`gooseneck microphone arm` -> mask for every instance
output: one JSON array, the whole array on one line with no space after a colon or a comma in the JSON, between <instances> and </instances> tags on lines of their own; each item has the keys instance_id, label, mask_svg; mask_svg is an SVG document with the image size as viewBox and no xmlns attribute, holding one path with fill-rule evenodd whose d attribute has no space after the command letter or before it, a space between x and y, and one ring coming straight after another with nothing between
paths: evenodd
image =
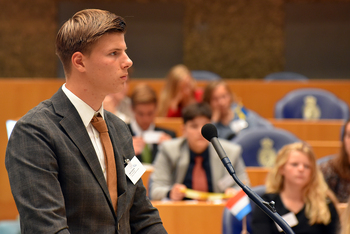
<instances>
[{"instance_id":1,"label":"gooseneck microphone arm","mask_svg":"<svg viewBox=\"0 0 350 234\"><path fill-rule=\"evenodd\" d=\"M203 126L201 131L204 138L211 142L216 151L225 167L229 173L235 181L242 189L254 203L282 228L285 233L290 234L295 234L291 228L285 221L276 211L274 206L275 202L274 201L268 202L265 201L258 195L247 186L242 183L235 173L235 171L230 161L220 143L217 137L217 131L216 127L212 124L207 124Z\"/></svg>"}]
</instances>

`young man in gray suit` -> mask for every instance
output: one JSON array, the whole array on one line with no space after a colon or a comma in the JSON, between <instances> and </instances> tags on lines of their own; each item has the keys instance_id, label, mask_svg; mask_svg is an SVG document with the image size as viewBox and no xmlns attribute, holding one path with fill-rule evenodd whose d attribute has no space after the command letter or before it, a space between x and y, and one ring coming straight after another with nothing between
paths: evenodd
<instances>
[{"instance_id":1,"label":"young man in gray suit","mask_svg":"<svg viewBox=\"0 0 350 234\"><path fill-rule=\"evenodd\" d=\"M146 191L141 180L131 181L126 175L124 169L128 161L135 155L132 145L132 138L127 125L113 114L103 110L102 102L107 94L121 91L128 77L128 68L132 67L132 62L127 55L124 37L126 25L122 18L106 11L90 9L78 12L62 26L58 33L56 41L56 49L64 67L67 82L51 98L39 104L18 121L12 133L6 152L6 167L8 171L12 192L20 215L21 229L22 233L132 233L166 233L156 208L153 207L146 195ZM99 133L92 119L97 119L107 125L110 147L106 147L104 141L106 134ZM114 167L115 179L110 173L108 167ZM115 180L111 187L109 182Z\"/></svg>"},{"instance_id":2,"label":"young man in gray suit","mask_svg":"<svg viewBox=\"0 0 350 234\"><path fill-rule=\"evenodd\" d=\"M226 170L212 145L201 135L201 128L206 124L211 122L211 110L209 105L205 103L197 103L188 106L183 110L182 115L184 123L184 137L178 138L164 142L160 147L154 163L154 171L151 177L152 181L150 195L153 200L160 200L166 198L173 200L181 200L185 198L185 189L188 188L205 192L225 193L227 195L233 195L240 189ZM222 146L235 169L237 175L242 182L249 185L249 180L245 170L245 166L241 154L241 150L240 146L222 139L219 140ZM202 173L198 177L198 170ZM197 159L200 159L197 167Z\"/></svg>"}]
</instances>

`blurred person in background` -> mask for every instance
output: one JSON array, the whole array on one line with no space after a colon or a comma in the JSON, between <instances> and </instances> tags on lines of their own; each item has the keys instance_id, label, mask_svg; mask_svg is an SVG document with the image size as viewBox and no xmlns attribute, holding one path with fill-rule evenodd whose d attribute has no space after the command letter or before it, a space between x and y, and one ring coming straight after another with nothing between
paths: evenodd
<instances>
[{"instance_id":1,"label":"blurred person in background","mask_svg":"<svg viewBox=\"0 0 350 234\"><path fill-rule=\"evenodd\" d=\"M266 202L274 201L277 213L285 219L295 233L322 234L336 234L339 230L339 218L337 208L338 201L325 182L321 172L317 166L315 156L311 148L303 142L299 142L286 145L278 152L274 167L270 171L267 177L266 184L266 192L262 197ZM252 215L252 234L266 234L264 233L275 234L280 233L274 221L267 216L259 207L254 207Z\"/></svg>"},{"instance_id":2,"label":"blurred person in background","mask_svg":"<svg viewBox=\"0 0 350 234\"><path fill-rule=\"evenodd\" d=\"M211 115L211 110L208 104L204 103L195 103L183 108L184 136L165 142L161 145L154 163L154 171L151 176L152 182L150 192L152 200L161 200L165 198L177 201L185 198L185 192L186 188L204 192L225 193L227 196L234 195L240 188L227 172L216 152L214 148L201 134L201 129L205 124L210 123ZM241 148L239 145L220 139L220 143L230 159L238 177L244 183L249 185L249 179L245 169L245 165L241 155Z\"/></svg>"},{"instance_id":3,"label":"blurred person in background","mask_svg":"<svg viewBox=\"0 0 350 234\"><path fill-rule=\"evenodd\" d=\"M138 84L134 89L131 95L131 101L134 118L128 125L129 128L133 137L133 144L136 155L142 163L152 163L154 160L158 151L158 145L165 141L177 137L174 131L168 129L156 127L155 125L155 121L157 110L157 96L155 92L151 87L146 84Z\"/></svg>"},{"instance_id":4,"label":"blurred person in background","mask_svg":"<svg viewBox=\"0 0 350 234\"><path fill-rule=\"evenodd\" d=\"M227 83L223 80L217 80L209 83L204 90L203 101L207 103L211 106L212 110L212 122L216 127L218 131L218 137L229 140L233 138L242 131L253 128L258 127L267 127L271 128L272 124L263 118L259 116L256 112L247 109L240 103L236 101Z\"/></svg>"},{"instance_id":5,"label":"blurred person in background","mask_svg":"<svg viewBox=\"0 0 350 234\"><path fill-rule=\"evenodd\" d=\"M320 168L329 187L335 194L339 201L343 203L348 201L350 193L350 123L349 119L344 126L344 130L342 136L342 142L341 146L340 153L333 158L325 162L320 164Z\"/></svg>"},{"instance_id":6,"label":"blurred person in background","mask_svg":"<svg viewBox=\"0 0 350 234\"><path fill-rule=\"evenodd\" d=\"M103 102L104 109L114 114L124 121L126 123L130 123L131 119L133 119L133 114L131 106L131 101L127 94L129 86L128 84L128 80L126 81L124 85L124 89L120 92L116 93L112 93L106 96Z\"/></svg>"},{"instance_id":7,"label":"blurred person in background","mask_svg":"<svg viewBox=\"0 0 350 234\"><path fill-rule=\"evenodd\" d=\"M158 116L165 117L181 117L181 113L182 109L190 104L202 101L202 89L197 88L196 85L195 80L192 76L190 70L184 65L180 64L171 68L167 76L165 81L165 85L160 95L159 108L158 112Z\"/></svg>"}]
</instances>

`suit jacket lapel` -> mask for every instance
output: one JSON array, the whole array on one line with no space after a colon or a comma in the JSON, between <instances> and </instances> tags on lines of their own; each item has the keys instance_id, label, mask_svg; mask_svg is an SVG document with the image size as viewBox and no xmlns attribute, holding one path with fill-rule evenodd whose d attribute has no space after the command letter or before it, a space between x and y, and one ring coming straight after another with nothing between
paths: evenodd
<instances>
[{"instance_id":1,"label":"suit jacket lapel","mask_svg":"<svg viewBox=\"0 0 350 234\"><path fill-rule=\"evenodd\" d=\"M108 199L111 208L113 209L106 181L103 174L99 161L94 148L89 137L85 127L76 109L63 92L61 88L51 99L55 110L57 114L63 117L60 123L67 133L67 134L79 149L86 161L95 177L105 194Z\"/></svg>"},{"instance_id":2,"label":"suit jacket lapel","mask_svg":"<svg viewBox=\"0 0 350 234\"><path fill-rule=\"evenodd\" d=\"M180 149L173 149L174 154L177 150L179 154L179 158L177 160L176 165L177 171L176 182L179 183L183 183L184 180L190 163L190 153L188 144L186 139L184 137L183 140L180 144Z\"/></svg>"}]
</instances>

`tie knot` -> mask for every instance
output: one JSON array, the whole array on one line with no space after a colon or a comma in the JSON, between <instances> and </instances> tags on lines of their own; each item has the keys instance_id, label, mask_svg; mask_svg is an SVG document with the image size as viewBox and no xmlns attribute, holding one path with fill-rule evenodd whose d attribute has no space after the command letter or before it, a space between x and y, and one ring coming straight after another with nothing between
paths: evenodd
<instances>
[{"instance_id":1,"label":"tie knot","mask_svg":"<svg viewBox=\"0 0 350 234\"><path fill-rule=\"evenodd\" d=\"M203 161L204 160L202 156L199 155L195 157L195 163L201 164Z\"/></svg>"},{"instance_id":2,"label":"tie knot","mask_svg":"<svg viewBox=\"0 0 350 234\"><path fill-rule=\"evenodd\" d=\"M96 129L99 133L109 132L108 131L108 129L106 124L102 117L100 115L98 116L94 116L91 121L91 123Z\"/></svg>"}]
</instances>

